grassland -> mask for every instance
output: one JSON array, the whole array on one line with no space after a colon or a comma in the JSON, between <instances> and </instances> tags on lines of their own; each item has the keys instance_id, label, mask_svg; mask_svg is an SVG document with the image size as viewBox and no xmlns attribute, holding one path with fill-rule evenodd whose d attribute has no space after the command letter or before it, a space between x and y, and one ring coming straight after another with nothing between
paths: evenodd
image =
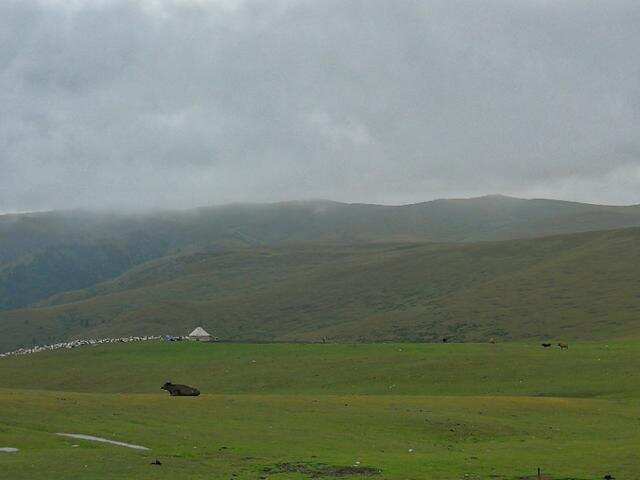
<instances>
[{"instance_id":1,"label":"grassland","mask_svg":"<svg viewBox=\"0 0 640 480\"><path fill-rule=\"evenodd\" d=\"M113 345L0 360L0 445L21 448L17 454L0 454L0 471L11 479L51 478L114 479L272 479L333 478L347 471L336 468L357 465L380 469L379 479L518 479L534 474L538 465L553 479L595 480L610 472L620 479L638 478L640 468L636 449L640 442L640 341L572 343L568 352L524 343L486 344L218 344L160 343ZM54 432L83 433L148 446L148 452L57 437ZM197 385L204 394L195 398L170 398L158 388L166 380ZM163 465L149 465L157 457Z\"/></svg>"},{"instance_id":2,"label":"grassland","mask_svg":"<svg viewBox=\"0 0 640 480\"><path fill-rule=\"evenodd\" d=\"M316 341L325 336L334 341L438 341L446 335L456 341L516 340L552 338L590 340L640 338L640 276L636 265L640 264L640 229L634 228L522 240L468 244L382 243L343 245L321 243L235 249L200 249L157 259L139 266L113 280L85 289L57 295L31 308L0 312L0 350L75 337L85 338L142 334L184 334L199 325L225 340Z\"/></svg>"},{"instance_id":3,"label":"grassland","mask_svg":"<svg viewBox=\"0 0 640 480\"><path fill-rule=\"evenodd\" d=\"M327 201L288 202L272 204L232 205L183 211L125 214L81 211L32 213L17 215L0 215L0 311L27 307L58 293L90 287L99 282L116 277L136 265L180 251L203 247L234 248L272 247L285 244L315 242L360 244L372 242L447 242L452 243L503 240L640 226L640 206L617 207L548 200L526 200L501 196L488 196L474 199L440 200L404 206L349 204Z\"/></svg>"}]
</instances>

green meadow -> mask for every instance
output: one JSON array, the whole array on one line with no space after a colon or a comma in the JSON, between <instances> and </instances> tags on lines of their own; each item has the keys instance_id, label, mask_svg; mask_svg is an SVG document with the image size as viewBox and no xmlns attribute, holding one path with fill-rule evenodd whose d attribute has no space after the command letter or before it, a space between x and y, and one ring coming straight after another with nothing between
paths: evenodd
<instances>
[{"instance_id":1,"label":"green meadow","mask_svg":"<svg viewBox=\"0 0 640 480\"><path fill-rule=\"evenodd\" d=\"M238 344L154 343L100 346L0 359L0 447L19 447L19 453L0 453L2 479L294 479L317 478L429 479L533 479L539 466L548 479L600 479L609 472L619 480L640 476L640 341L572 343L568 351L544 349L536 343L460 344ZM170 397L159 388L166 380L197 386L203 393L198 397ZM148 447L147 451L56 436L57 432L86 434ZM151 465L157 458L163 465Z\"/></svg>"}]
</instances>

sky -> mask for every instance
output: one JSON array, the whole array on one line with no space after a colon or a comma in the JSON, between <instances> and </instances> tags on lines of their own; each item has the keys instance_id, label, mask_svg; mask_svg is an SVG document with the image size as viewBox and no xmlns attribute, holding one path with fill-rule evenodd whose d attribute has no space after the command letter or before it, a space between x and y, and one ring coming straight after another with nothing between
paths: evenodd
<instances>
[{"instance_id":1,"label":"sky","mask_svg":"<svg viewBox=\"0 0 640 480\"><path fill-rule=\"evenodd\" d=\"M179 208L235 202L262 202L322 198L340 201L397 204L499 193L523 197L542 197L611 204L640 204L640 3L636 0L209 0L3 0L0 4L0 212L81 208Z\"/></svg>"}]
</instances>

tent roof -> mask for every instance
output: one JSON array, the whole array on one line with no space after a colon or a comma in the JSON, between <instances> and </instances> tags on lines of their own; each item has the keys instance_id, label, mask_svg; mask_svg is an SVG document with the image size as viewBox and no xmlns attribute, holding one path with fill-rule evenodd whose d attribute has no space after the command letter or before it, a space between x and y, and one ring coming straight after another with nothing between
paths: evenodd
<instances>
[{"instance_id":1,"label":"tent roof","mask_svg":"<svg viewBox=\"0 0 640 480\"><path fill-rule=\"evenodd\" d=\"M211 335L207 332L201 327L198 327L192 331L189 335L190 336L200 337L203 336L209 336Z\"/></svg>"}]
</instances>

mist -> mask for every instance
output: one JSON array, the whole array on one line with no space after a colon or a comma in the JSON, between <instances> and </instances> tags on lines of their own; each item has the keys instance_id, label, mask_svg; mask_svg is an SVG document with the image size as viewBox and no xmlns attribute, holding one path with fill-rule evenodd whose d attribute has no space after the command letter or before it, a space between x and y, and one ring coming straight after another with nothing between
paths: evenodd
<instances>
[{"instance_id":1,"label":"mist","mask_svg":"<svg viewBox=\"0 0 640 480\"><path fill-rule=\"evenodd\" d=\"M0 3L0 212L81 208L98 209L188 208L201 205L320 198L342 201L394 204L496 193L525 197L544 197L609 204L640 203L640 3L632 1L587 2L583 1L351 1L225 0L57 1L11 0Z\"/></svg>"}]
</instances>

